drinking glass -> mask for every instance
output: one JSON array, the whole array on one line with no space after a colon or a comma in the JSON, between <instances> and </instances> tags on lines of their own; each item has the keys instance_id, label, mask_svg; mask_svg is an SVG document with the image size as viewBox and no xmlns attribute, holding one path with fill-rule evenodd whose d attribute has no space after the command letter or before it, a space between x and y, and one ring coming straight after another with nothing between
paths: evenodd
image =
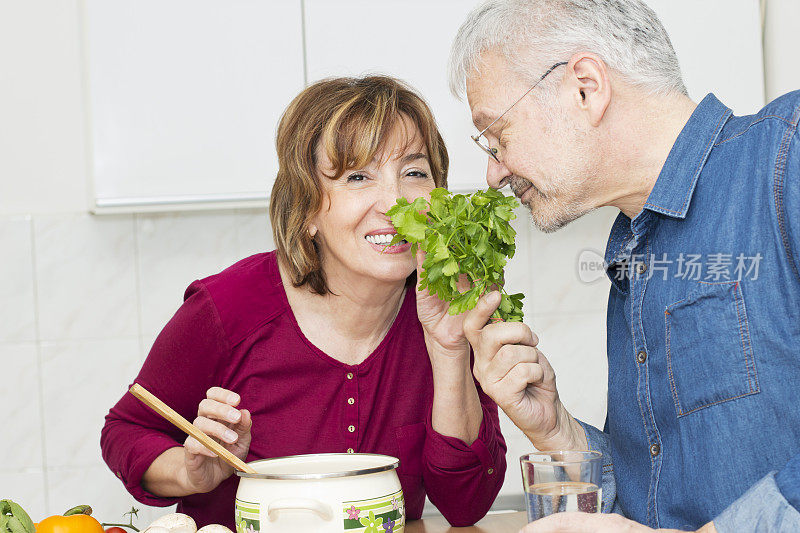
<instances>
[{"instance_id":1,"label":"drinking glass","mask_svg":"<svg viewBox=\"0 0 800 533\"><path fill-rule=\"evenodd\" d=\"M526 455L520 458L528 518L529 522L558 512L575 511L599 513L602 496L601 483L602 453L594 451L543 451Z\"/></svg>"}]
</instances>

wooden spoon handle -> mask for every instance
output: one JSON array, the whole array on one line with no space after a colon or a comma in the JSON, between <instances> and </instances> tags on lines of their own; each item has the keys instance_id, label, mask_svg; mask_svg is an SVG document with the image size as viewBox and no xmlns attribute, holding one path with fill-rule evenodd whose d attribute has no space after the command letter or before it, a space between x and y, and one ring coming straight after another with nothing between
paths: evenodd
<instances>
[{"instance_id":1,"label":"wooden spoon handle","mask_svg":"<svg viewBox=\"0 0 800 533\"><path fill-rule=\"evenodd\" d=\"M140 400L157 413L187 434L193 437L210 450L216 454L231 466L237 470L248 473L257 473L257 471L248 465L216 441L192 424L179 414L143 387L135 382L130 389L130 393Z\"/></svg>"}]
</instances>

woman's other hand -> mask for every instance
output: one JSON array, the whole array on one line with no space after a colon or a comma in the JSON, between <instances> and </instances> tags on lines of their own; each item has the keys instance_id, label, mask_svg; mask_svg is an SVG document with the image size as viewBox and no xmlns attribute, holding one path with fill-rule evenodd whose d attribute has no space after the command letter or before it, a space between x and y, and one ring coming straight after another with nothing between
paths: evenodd
<instances>
[{"instance_id":1,"label":"woman's other hand","mask_svg":"<svg viewBox=\"0 0 800 533\"><path fill-rule=\"evenodd\" d=\"M422 264L425 258L425 253L418 249L416 257L417 265L417 283L416 292L417 314L424 331L429 353L433 358L439 354L449 357L457 358L468 357L469 351L469 345L463 331L463 315L452 316L448 313L449 303L443 301L433 294L429 293L427 289L418 290L422 272ZM463 275L458 287L463 292L469 289L469 282Z\"/></svg>"},{"instance_id":2,"label":"woman's other hand","mask_svg":"<svg viewBox=\"0 0 800 533\"><path fill-rule=\"evenodd\" d=\"M426 345L433 369L434 395L432 410L432 428L441 435L459 438L469 446L477 439L483 418L483 413L472 373L470 361L470 348L463 329L463 315L452 316L448 312L449 304L426 290L419 291L417 285L416 290L417 314L424 331ZM419 285L425 253L418 249L416 258ZM458 289L462 291L469 289L468 280L461 278Z\"/></svg>"},{"instance_id":3,"label":"woman's other hand","mask_svg":"<svg viewBox=\"0 0 800 533\"><path fill-rule=\"evenodd\" d=\"M237 408L242 398L234 392L218 387L213 387L208 390L206 399L201 401L198 410L198 416L194 421L194 425L221 444L239 458L245 460L250 446L252 422L250 411ZM185 478L184 483L189 493L204 493L213 490L233 473L233 468L191 436L184 443Z\"/></svg>"}]
</instances>

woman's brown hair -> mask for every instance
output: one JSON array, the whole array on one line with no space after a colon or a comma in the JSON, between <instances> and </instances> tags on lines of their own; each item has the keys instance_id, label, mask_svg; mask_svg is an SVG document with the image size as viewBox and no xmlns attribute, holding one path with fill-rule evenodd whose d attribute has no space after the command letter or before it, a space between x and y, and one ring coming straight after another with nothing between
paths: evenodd
<instances>
[{"instance_id":1,"label":"woman's brown hair","mask_svg":"<svg viewBox=\"0 0 800 533\"><path fill-rule=\"evenodd\" d=\"M427 149L433 179L437 187L446 187L449 161L446 148L431 111L421 97L403 82L387 76L370 76L361 78L332 78L319 81L306 88L292 101L283 114L279 123L276 142L279 166L270 201L270 217L278 258L296 288L308 284L315 294L330 293L323 271L318 247L308 232L308 224L323 204L323 189L319 177L316 154L320 141L336 172L327 178L339 179L347 170L364 166L381 153L390 134L397 122L407 118L418 130L421 141Z\"/></svg>"}]
</instances>

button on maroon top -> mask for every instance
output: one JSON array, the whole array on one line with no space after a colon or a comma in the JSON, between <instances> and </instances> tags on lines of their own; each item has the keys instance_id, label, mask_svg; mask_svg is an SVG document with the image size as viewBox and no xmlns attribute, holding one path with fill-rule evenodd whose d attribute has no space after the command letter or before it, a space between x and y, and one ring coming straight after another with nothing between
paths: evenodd
<instances>
[{"instance_id":1,"label":"button on maroon top","mask_svg":"<svg viewBox=\"0 0 800 533\"><path fill-rule=\"evenodd\" d=\"M382 343L359 365L347 365L328 356L306 339L295 320L282 285L274 251L246 258L218 274L190 284L183 304L160 334L135 380L191 421L196 417L198 406L209 387L219 386L241 394L241 407L252 411L252 444L246 461L297 454L356 451L391 455L400 458L398 473L403 488L408 519L420 518L426 494L453 525L470 525L484 516L502 485L505 468L505 444L500 431L496 405L479 390L484 417L478 439L468 447L462 440L437 434L431 427L430 415L433 396L432 373L412 289L408 289L398 315ZM154 459L171 447L180 446L187 437L128 393L108 413L101 437L102 456L136 499L148 505L165 506L178 502L178 511L192 515L200 526L216 522L234 529L234 500L239 477L233 475L212 492L175 499L155 497L141 488L141 478Z\"/></svg>"}]
</instances>

